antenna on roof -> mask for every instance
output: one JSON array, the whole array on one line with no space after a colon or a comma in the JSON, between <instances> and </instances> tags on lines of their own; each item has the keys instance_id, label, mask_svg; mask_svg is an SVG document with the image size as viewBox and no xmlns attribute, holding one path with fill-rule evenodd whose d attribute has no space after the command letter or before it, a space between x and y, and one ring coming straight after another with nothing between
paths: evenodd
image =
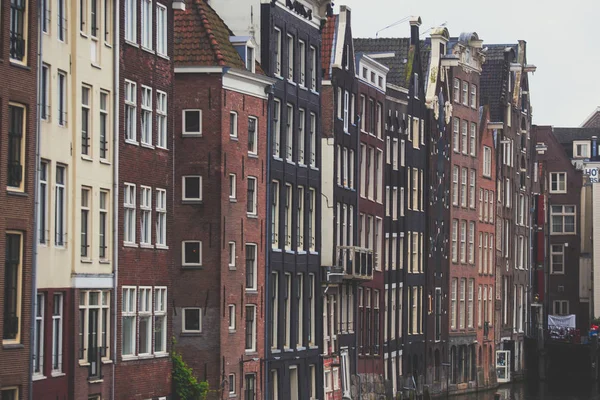
<instances>
[{"instance_id":1,"label":"antenna on roof","mask_svg":"<svg viewBox=\"0 0 600 400\"><path fill-rule=\"evenodd\" d=\"M410 16L407 16L403 18L381 29L377 31L375 35L377 39L379 32L398 25L410 19Z\"/></svg>"},{"instance_id":2,"label":"antenna on roof","mask_svg":"<svg viewBox=\"0 0 600 400\"><path fill-rule=\"evenodd\" d=\"M424 35L433 29L440 27L445 27L447 25L447 21L438 26L432 27L431 27L420 34L420 37Z\"/></svg>"}]
</instances>

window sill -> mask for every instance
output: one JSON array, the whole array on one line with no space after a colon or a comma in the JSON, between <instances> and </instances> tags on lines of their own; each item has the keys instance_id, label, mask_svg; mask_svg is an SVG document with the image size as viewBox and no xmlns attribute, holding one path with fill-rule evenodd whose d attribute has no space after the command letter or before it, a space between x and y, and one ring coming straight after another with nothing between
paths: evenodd
<instances>
[{"instance_id":1,"label":"window sill","mask_svg":"<svg viewBox=\"0 0 600 400\"><path fill-rule=\"evenodd\" d=\"M104 45L108 48L112 49L112 45L109 43L105 41L104 40Z\"/></svg>"},{"instance_id":2,"label":"window sill","mask_svg":"<svg viewBox=\"0 0 600 400\"><path fill-rule=\"evenodd\" d=\"M101 70L103 68L99 65L94 63L91 63L91 66L94 68Z\"/></svg>"},{"instance_id":3,"label":"window sill","mask_svg":"<svg viewBox=\"0 0 600 400\"><path fill-rule=\"evenodd\" d=\"M230 196L229 201L229 202L233 203L237 203L237 199L235 198L231 198Z\"/></svg>"},{"instance_id":4,"label":"window sill","mask_svg":"<svg viewBox=\"0 0 600 400\"><path fill-rule=\"evenodd\" d=\"M155 146L154 146L150 144L144 143L142 141L141 146L142 147L150 149L155 149Z\"/></svg>"},{"instance_id":5,"label":"window sill","mask_svg":"<svg viewBox=\"0 0 600 400\"><path fill-rule=\"evenodd\" d=\"M247 350L246 348L245 353L245 355L258 355L257 351L256 350L256 349Z\"/></svg>"},{"instance_id":6,"label":"window sill","mask_svg":"<svg viewBox=\"0 0 600 400\"><path fill-rule=\"evenodd\" d=\"M170 61L170 57L168 55L162 54L158 52L156 52L156 55L161 58L166 59L164 60Z\"/></svg>"},{"instance_id":7,"label":"window sill","mask_svg":"<svg viewBox=\"0 0 600 400\"><path fill-rule=\"evenodd\" d=\"M306 347L301 346L297 346L296 349L296 351L305 351L306 349Z\"/></svg>"},{"instance_id":8,"label":"window sill","mask_svg":"<svg viewBox=\"0 0 600 400\"><path fill-rule=\"evenodd\" d=\"M93 263L92 259L87 258L84 258L80 259L80 262L84 264L91 264Z\"/></svg>"},{"instance_id":9,"label":"window sill","mask_svg":"<svg viewBox=\"0 0 600 400\"><path fill-rule=\"evenodd\" d=\"M182 204L192 205L196 204L200 205L203 204L203 201L198 199L182 199Z\"/></svg>"},{"instance_id":10,"label":"window sill","mask_svg":"<svg viewBox=\"0 0 600 400\"><path fill-rule=\"evenodd\" d=\"M230 140L234 141L239 142L239 140L238 136L231 136L230 134Z\"/></svg>"},{"instance_id":11,"label":"window sill","mask_svg":"<svg viewBox=\"0 0 600 400\"><path fill-rule=\"evenodd\" d=\"M307 254L307 252L303 250L298 250L295 252L299 255L303 255Z\"/></svg>"},{"instance_id":12,"label":"window sill","mask_svg":"<svg viewBox=\"0 0 600 400\"><path fill-rule=\"evenodd\" d=\"M309 252L310 255L318 255L319 253L317 251L311 250Z\"/></svg>"},{"instance_id":13,"label":"window sill","mask_svg":"<svg viewBox=\"0 0 600 400\"><path fill-rule=\"evenodd\" d=\"M152 354L142 354L138 355L138 357L139 360L144 360L153 359L154 357L154 355Z\"/></svg>"},{"instance_id":14,"label":"window sill","mask_svg":"<svg viewBox=\"0 0 600 400\"><path fill-rule=\"evenodd\" d=\"M281 352L281 350L277 348L271 348L271 353L274 354L280 354Z\"/></svg>"},{"instance_id":15,"label":"window sill","mask_svg":"<svg viewBox=\"0 0 600 400\"><path fill-rule=\"evenodd\" d=\"M247 214L247 218L254 219L258 219L258 215L254 214Z\"/></svg>"},{"instance_id":16,"label":"window sill","mask_svg":"<svg viewBox=\"0 0 600 400\"><path fill-rule=\"evenodd\" d=\"M79 362L78 363L80 367L89 367L90 365L90 363L83 360L79 360Z\"/></svg>"},{"instance_id":17,"label":"window sill","mask_svg":"<svg viewBox=\"0 0 600 400\"><path fill-rule=\"evenodd\" d=\"M66 376L67 375L63 372L58 371L54 371L51 373L51 377L55 378L58 377Z\"/></svg>"},{"instance_id":18,"label":"window sill","mask_svg":"<svg viewBox=\"0 0 600 400\"><path fill-rule=\"evenodd\" d=\"M141 48L144 51L154 55L156 54L155 51L142 45Z\"/></svg>"},{"instance_id":19,"label":"window sill","mask_svg":"<svg viewBox=\"0 0 600 400\"><path fill-rule=\"evenodd\" d=\"M202 336L202 332L181 332L180 336L181 335L183 337L197 337Z\"/></svg>"},{"instance_id":20,"label":"window sill","mask_svg":"<svg viewBox=\"0 0 600 400\"><path fill-rule=\"evenodd\" d=\"M152 244L148 243L140 243L139 247L141 248L148 249L154 249L154 246Z\"/></svg>"},{"instance_id":21,"label":"window sill","mask_svg":"<svg viewBox=\"0 0 600 400\"><path fill-rule=\"evenodd\" d=\"M297 166L300 168L307 168L307 165L303 162L298 162Z\"/></svg>"},{"instance_id":22,"label":"window sill","mask_svg":"<svg viewBox=\"0 0 600 400\"><path fill-rule=\"evenodd\" d=\"M319 168L313 165L310 166L310 167L312 170L319 171Z\"/></svg>"},{"instance_id":23,"label":"window sill","mask_svg":"<svg viewBox=\"0 0 600 400\"><path fill-rule=\"evenodd\" d=\"M285 346L283 351L287 353L290 353L294 351L294 349L286 347Z\"/></svg>"},{"instance_id":24,"label":"window sill","mask_svg":"<svg viewBox=\"0 0 600 400\"><path fill-rule=\"evenodd\" d=\"M258 159L259 158L258 154L254 153L250 153L249 151L248 156L248 158Z\"/></svg>"},{"instance_id":25,"label":"window sill","mask_svg":"<svg viewBox=\"0 0 600 400\"><path fill-rule=\"evenodd\" d=\"M272 246L271 250L275 252L281 253L283 251L279 248L273 248Z\"/></svg>"},{"instance_id":26,"label":"window sill","mask_svg":"<svg viewBox=\"0 0 600 400\"><path fill-rule=\"evenodd\" d=\"M86 39L89 38L87 34L83 32L80 31L80 36L86 38Z\"/></svg>"},{"instance_id":27,"label":"window sill","mask_svg":"<svg viewBox=\"0 0 600 400\"><path fill-rule=\"evenodd\" d=\"M135 243L130 243L124 242L123 245L123 247L137 248L139 246Z\"/></svg>"},{"instance_id":28,"label":"window sill","mask_svg":"<svg viewBox=\"0 0 600 400\"><path fill-rule=\"evenodd\" d=\"M286 162L291 165L296 165L296 163L294 161L287 158L286 157Z\"/></svg>"},{"instance_id":29,"label":"window sill","mask_svg":"<svg viewBox=\"0 0 600 400\"><path fill-rule=\"evenodd\" d=\"M93 162L93 161L92 157L84 155L81 155L81 159L85 161L92 162Z\"/></svg>"},{"instance_id":30,"label":"window sill","mask_svg":"<svg viewBox=\"0 0 600 400\"><path fill-rule=\"evenodd\" d=\"M169 353L165 352L159 352L154 354L154 358L164 358L169 357Z\"/></svg>"},{"instance_id":31,"label":"window sill","mask_svg":"<svg viewBox=\"0 0 600 400\"><path fill-rule=\"evenodd\" d=\"M310 92L316 95L319 95L319 92L314 89L310 89Z\"/></svg>"},{"instance_id":32,"label":"window sill","mask_svg":"<svg viewBox=\"0 0 600 400\"><path fill-rule=\"evenodd\" d=\"M182 265L181 267L182 269L193 270L203 270L203 266L201 265Z\"/></svg>"},{"instance_id":33,"label":"window sill","mask_svg":"<svg viewBox=\"0 0 600 400\"><path fill-rule=\"evenodd\" d=\"M158 145L157 144L156 149L165 150L163 151L168 151L168 148L163 146Z\"/></svg>"},{"instance_id":34,"label":"window sill","mask_svg":"<svg viewBox=\"0 0 600 400\"><path fill-rule=\"evenodd\" d=\"M232 334L236 333L236 329L230 329L227 331L231 334Z\"/></svg>"},{"instance_id":35,"label":"window sill","mask_svg":"<svg viewBox=\"0 0 600 400\"><path fill-rule=\"evenodd\" d=\"M102 379L98 379L88 378L88 383L91 384L95 384L102 383L105 381Z\"/></svg>"},{"instance_id":36,"label":"window sill","mask_svg":"<svg viewBox=\"0 0 600 400\"><path fill-rule=\"evenodd\" d=\"M235 265L228 265L228 270L231 271L236 271L237 269Z\"/></svg>"},{"instance_id":37,"label":"window sill","mask_svg":"<svg viewBox=\"0 0 600 400\"><path fill-rule=\"evenodd\" d=\"M111 165L111 162L106 159L101 159L98 161L102 164L107 165Z\"/></svg>"},{"instance_id":38,"label":"window sill","mask_svg":"<svg viewBox=\"0 0 600 400\"><path fill-rule=\"evenodd\" d=\"M289 78L289 77L286 79L287 83L288 83L294 86L297 86L297 83L293 81L293 78Z\"/></svg>"},{"instance_id":39,"label":"window sill","mask_svg":"<svg viewBox=\"0 0 600 400\"><path fill-rule=\"evenodd\" d=\"M125 139L125 143L137 146L139 146L139 142L138 142L135 140L129 139Z\"/></svg>"},{"instance_id":40,"label":"window sill","mask_svg":"<svg viewBox=\"0 0 600 400\"><path fill-rule=\"evenodd\" d=\"M197 138L202 137L202 133L184 133L186 132L182 133L182 137L185 138Z\"/></svg>"},{"instance_id":41,"label":"window sill","mask_svg":"<svg viewBox=\"0 0 600 400\"><path fill-rule=\"evenodd\" d=\"M245 293L248 295L258 295L258 290L254 288L255 289L246 289Z\"/></svg>"},{"instance_id":42,"label":"window sill","mask_svg":"<svg viewBox=\"0 0 600 400\"><path fill-rule=\"evenodd\" d=\"M283 160L280 156L276 155L273 155L273 159L279 161L283 161Z\"/></svg>"},{"instance_id":43,"label":"window sill","mask_svg":"<svg viewBox=\"0 0 600 400\"><path fill-rule=\"evenodd\" d=\"M140 47L139 44L138 44L127 39L125 39L125 43L133 47L138 48Z\"/></svg>"},{"instance_id":44,"label":"window sill","mask_svg":"<svg viewBox=\"0 0 600 400\"><path fill-rule=\"evenodd\" d=\"M169 250L169 246L156 244L154 247L156 248L154 249L163 250Z\"/></svg>"},{"instance_id":45,"label":"window sill","mask_svg":"<svg viewBox=\"0 0 600 400\"><path fill-rule=\"evenodd\" d=\"M123 355L122 354L121 359L123 362L130 361L134 361L139 359L139 357L138 356L128 355Z\"/></svg>"},{"instance_id":46,"label":"window sill","mask_svg":"<svg viewBox=\"0 0 600 400\"><path fill-rule=\"evenodd\" d=\"M44 375L38 375L34 374L33 376L32 374L32 381L39 381L47 379L48 378Z\"/></svg>"},{"instance_id":47,"label":"window sill","mask_svg":"<svg viewBox=\"0 0 600 400\"><path fill-rule=\"evenodd\" d=\"M307 91L308 89L305 85L305 83L300 82L299 86L298 87L303 90Z\"/></svg>"},{"instance_id":48,"label":"window sill","mask_svg":"<svg viewBox=\"0 0 600 400\"><path fill-rule=\"evenodd\" d=\"M7 188L7 194L12 196L25 197L29 197L28 194L23 191L17 189Z\"/></svg>"}]
</instances>

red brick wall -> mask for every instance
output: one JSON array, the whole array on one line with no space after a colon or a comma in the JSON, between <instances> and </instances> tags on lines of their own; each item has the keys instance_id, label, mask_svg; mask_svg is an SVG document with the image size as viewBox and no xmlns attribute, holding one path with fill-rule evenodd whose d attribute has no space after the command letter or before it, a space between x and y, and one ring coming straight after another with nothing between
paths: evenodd
<instances>
[{"instance_id":1,"label":"red brick wall","mask_svg":"<svg viewBox=\"0 0 600 400\"><path fill-rule=\"evenodd\" d=\"M5 260L5 231L10 230L20 231L23 235L23 244L20 328L20 346L0 346L0 382L3 387L19 386L21 398L29 398L28 384L29 379L30 341L32 297L32 265L34 196L36 127L37 112L36 108L37 60L38 37L37 32L38 20L37 7L28 7L27 68L22 68L10 63L10 2L2 1L0 5L0 158L0 207L2 211L0 219L0 259ZM7 192L7 165L9 118L8 108L9 102L16 102L26 106L25 137L25 154L23 175L24 187L24 194L14 194ZM0 269L0 332L3 332L4 291L5 283L4 262Z\"/></svg>"}]
</instances>

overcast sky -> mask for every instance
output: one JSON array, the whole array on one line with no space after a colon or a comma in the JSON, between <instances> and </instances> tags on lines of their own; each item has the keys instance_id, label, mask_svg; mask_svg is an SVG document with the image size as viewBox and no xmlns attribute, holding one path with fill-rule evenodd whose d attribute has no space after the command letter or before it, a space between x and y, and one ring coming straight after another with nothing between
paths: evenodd
<instances>
[{"instance_id":1,"label":"overcast sky","mask_svg":"<svg viewBox=\"0 0 600 400\"><path fill-rule=\"evenodd\" d=\"M600 20L600 0L539 1L535 0L470 1L460 0L366 0L336 0L336 13L340 4L347 4L352 10L352 28L354 37L374 37L377 31L409 15L419 15L422 19L421 33L434 26L439 26L445 22L452 38L463 32L476 32L485 43L515 43L520 39L527 40L527 62L537 66L537 72L530 76L530 91L534 124L576 127L600 104L600 51L596 37ZM409 23L405 22L400 25L379 32L379 37L407 37L409 33Z\"/></svg>"}]
</instances>

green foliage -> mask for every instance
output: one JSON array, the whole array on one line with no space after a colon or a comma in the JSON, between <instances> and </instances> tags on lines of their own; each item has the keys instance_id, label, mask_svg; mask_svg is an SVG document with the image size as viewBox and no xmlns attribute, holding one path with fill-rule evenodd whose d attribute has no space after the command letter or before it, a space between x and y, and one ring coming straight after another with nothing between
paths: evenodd
<instances>
[{"instance_id":1,"label":"green foliage","mask_svg":"<svg viewBox=\"0 0 600 400\"><path fill-rule=\"evenodd\" d=\"M209 389L208 382L204 381L199 382L193 373L193 371L183 360L182 356L173 349L171 354L172 362L172 376L176 398L183 400L205 400Z\"/></svg>"},{"instance_id":2,"label":"green foliage","mask_svg":"<svg viewBox=\"0 0 600 400\"><path fill-rule=\"evenodd\" d=\"M592 321L592 324L595 325L600 325L600 317L596 317L598 318L594 318Z\"/></svg>"}]
</instances>

